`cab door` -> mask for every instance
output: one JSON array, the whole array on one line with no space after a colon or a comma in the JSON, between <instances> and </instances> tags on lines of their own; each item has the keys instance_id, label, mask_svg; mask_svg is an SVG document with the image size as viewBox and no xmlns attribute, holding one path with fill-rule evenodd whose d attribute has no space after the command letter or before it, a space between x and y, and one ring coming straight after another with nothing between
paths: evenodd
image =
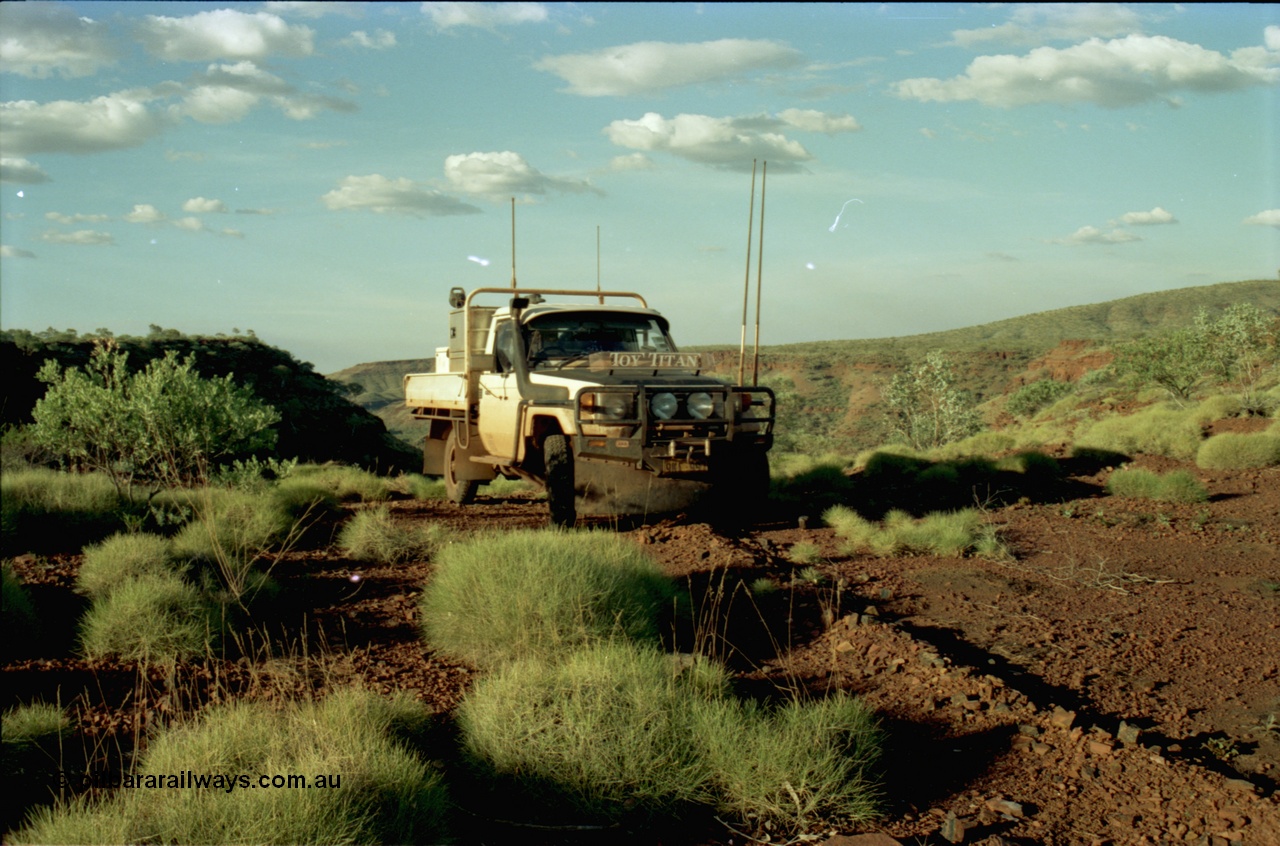
<instances>
[{"instance_id":1,"label":"cab door","mask_svg":"<svg viewBox=\"0 0 1280 846\"><path fill-rule=\"evenodd\" d=\"M494 326L494 370L479 375L479 435L487 453L497 458L514 461L520 437L520 416L521 401L514 366L517 347L514 322L509 318L500 318Z\"/></svg>"}]
</instances>

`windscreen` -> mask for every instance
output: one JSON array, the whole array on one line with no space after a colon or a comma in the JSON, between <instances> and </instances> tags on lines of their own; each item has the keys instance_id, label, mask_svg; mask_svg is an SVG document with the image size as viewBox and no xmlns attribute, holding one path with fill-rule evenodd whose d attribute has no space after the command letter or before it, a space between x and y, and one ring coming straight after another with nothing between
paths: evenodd
<instances>
[{"instance_id":1,"label":"windscreen","mask_svg":"<svg viewBox=\"0 0 1280 846\"><path fill-rule=\"evenodd\" d=\"M526 341L530 365L560 367L572 361L582 360L596 352L675 352L676 348L658 320L644 315L580 312L543 316L532 321L525 327Z\"/></svg>"}]
</instances>

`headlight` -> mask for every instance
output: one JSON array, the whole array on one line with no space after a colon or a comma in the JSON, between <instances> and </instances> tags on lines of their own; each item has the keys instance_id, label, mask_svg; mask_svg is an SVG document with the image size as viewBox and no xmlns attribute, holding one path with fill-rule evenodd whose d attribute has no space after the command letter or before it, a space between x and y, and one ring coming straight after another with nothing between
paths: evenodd
<instances>
[{"instance_id":1,"label":"headlight","mask_svg":"<svg viewBox=\"0 0 1280 846\"><path fill-rule=\"evenodd\" d=\"M678 409L678 401L674 394L667 392L654 394L650 401L650 409L655 416L663 420L668 420L672 418Z\"/></svg>"},{"instance_id":2,"label":"headlight","mask_svg":"<svg viewBox=\"0 0 1280 846\"><path fill-rule=\"evenodd\" d=\"M720 416L716 414L718 402L711 395L705 392L696 392L689 395L687 402L687 407L691 416L697 419L705 419L712 416Z\"/></svg>"},{"instance_id":3,"label":"headlight","mask_svg":"<svg viewBox=\"0 0 1280 846\"><path fill-rule=\"evenodd\" d=\"M581 406L583 414L598 419L621 420L634 417L633 396L624 392L609 391L611 392L590 392L582 395Z\"/></svg>"}]
</instances>

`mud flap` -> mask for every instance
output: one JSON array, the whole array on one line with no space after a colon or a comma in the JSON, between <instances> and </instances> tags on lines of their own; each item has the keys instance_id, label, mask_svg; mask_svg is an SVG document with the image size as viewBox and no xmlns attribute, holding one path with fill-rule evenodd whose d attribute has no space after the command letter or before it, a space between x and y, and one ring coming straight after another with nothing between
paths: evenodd
<instances>
[{"instance_id":1,"label":"mud flap","mask_svg":"<svg viewBox=\"0 0 1280 846\"><path fill-rule=\"evenodd\" d=\"M597 516L661 514L684 510L695 504L708 494L711 486L704 482L656 476L650 472L624 466L579 459L575 469L575 498L577 510L580 514Z\"/></svg>"}]
</instances>

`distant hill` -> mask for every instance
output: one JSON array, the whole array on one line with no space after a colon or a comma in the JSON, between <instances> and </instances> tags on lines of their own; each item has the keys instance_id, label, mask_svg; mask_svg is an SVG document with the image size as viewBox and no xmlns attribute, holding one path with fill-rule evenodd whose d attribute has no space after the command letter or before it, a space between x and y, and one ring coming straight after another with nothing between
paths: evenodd
<instances>
[{"instance_id":1,"label":"distant hill","mask_svg":"<svg viewBox=\"0 0 1280 846\"><path fill-rule=\"evenodd\" d=\"M1037 378L1069 379L1110 360L1105 348L1120 341L1188 325L1202 308L1214 314L1235 303L1248 302L1269 313L1280 315L1280 281L1255 280L1214 284L1146 294L1090 305L1070 307L954 330L894 338L823 341L770 346L761 349L761 381L780 391L784 422L834 441L869 446L879 442L877 405L881 386L908 362L919 359L929 350L942 349L958 364L965 386L981 400L990 400ZM401 379L406 372L430 372L435 365L431 358L362 364L330 375L335 380L362 386L352 399L385 421L390 432L414 445L421 437L421 426L404 409ZM737 377L738 348L718 345L699 347L715 373L735 382Z\"/></svg>"}]
</instances>

